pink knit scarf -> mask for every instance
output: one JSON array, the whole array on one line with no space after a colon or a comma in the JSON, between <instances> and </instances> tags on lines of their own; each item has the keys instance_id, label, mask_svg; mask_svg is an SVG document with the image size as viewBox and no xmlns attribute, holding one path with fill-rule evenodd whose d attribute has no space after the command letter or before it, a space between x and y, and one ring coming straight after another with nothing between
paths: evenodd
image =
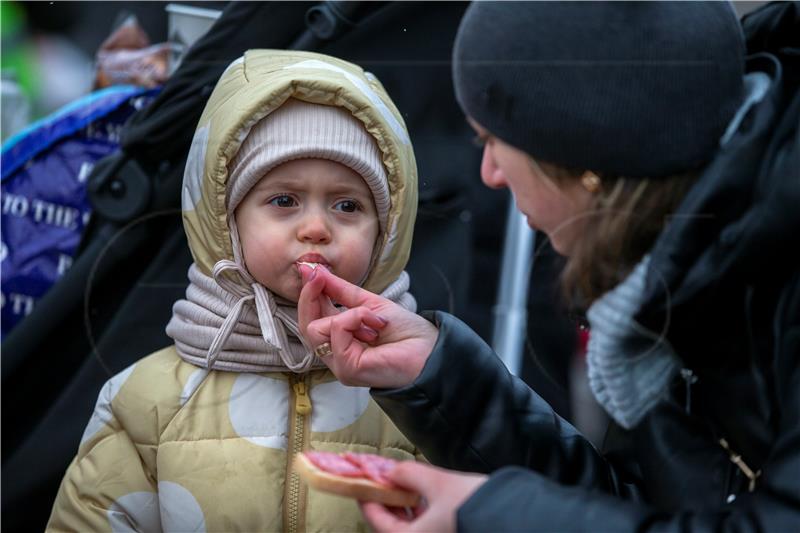
<instances>
[{"instance_id":1,"label":"pink knit scarf","mask_svg":"<svg viewBox=\"0 0 800 533\"><path fill-rule=\"evenodd\" d=\"M191 364L210 369L244 372L289 371L299 373L326 366L313 353L312 347L307 346L299 333L296 305L273 294L250 276L246 270L233 261L221 260L215 266L212 277L205 275L193 263L188 272L190 283L186 293L186 299L177 301L173 308L173 316L166 329L167 334L174 339L180 357ZM404 271L381 295L412 311L416 311L416 302L409 292L409 276ZM239 276L223 275L228 271ZM233 282L237 276L243 283Z\"/></svg>"}]
</instances>

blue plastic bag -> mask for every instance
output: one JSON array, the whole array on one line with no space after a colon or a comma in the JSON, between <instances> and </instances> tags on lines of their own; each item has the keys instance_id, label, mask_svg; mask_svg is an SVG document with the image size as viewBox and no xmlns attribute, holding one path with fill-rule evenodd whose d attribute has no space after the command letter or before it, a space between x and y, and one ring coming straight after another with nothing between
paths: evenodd
<instances>
[{"instance_id":1,"label":"blue plastic bag","mask_svg":"<svg viewBox=\"0 0 800 533\"><path fill-rule=\"evenodd\" d=\"M159 91L132 86L115 86L91 94L74 102L9 139L2 147L1 233L0 252L2 282L0 298L2 306L2 338L33 309L36 303L69 267L91 213L86 190L86 181L95 163L118 149L123 125L132 114L149 103Z\"/></svg>"}]
</instances>

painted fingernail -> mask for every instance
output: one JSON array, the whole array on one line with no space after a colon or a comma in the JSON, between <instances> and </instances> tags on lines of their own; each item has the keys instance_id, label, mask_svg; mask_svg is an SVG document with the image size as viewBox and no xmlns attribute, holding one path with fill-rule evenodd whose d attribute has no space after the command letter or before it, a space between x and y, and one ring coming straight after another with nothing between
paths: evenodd
<instances>
[{"instance_id":1,"label":"painted fingernail","mask_svg":"<svg viewBox=\"0 0 800 533\"><path fill-rule=\"evenodd\" d=\"M376 337L378 336L378 332L375 330L367 326L363 326L363 331L364 331L371 336L375 336Z\"/></svg>"},{"instance_id":2,"label":"painted fingernail","mask_svg":"<svg viewBox=\"0 0 800 533\"><path fill-rule=\"evenodd\" d=\"M386 325L390 322L386 318L380 315L376 315L376 318L381 322L384 327Z\"/></svg>"}]
</instances>

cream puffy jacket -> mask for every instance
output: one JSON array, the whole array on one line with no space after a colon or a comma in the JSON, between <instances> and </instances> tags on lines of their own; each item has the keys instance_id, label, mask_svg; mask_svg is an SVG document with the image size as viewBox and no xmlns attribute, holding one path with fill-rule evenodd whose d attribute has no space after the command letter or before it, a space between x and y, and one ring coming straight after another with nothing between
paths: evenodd
<instances>
[{"instance_id":1,"label":"cream puffy jacket","mask_svg":"<svg viewBox=\"0 0 800 533\"><path fill-rule=\"evenodd\" d=\"M342 386L327 369L297 375L289 372L243 373L208 370L183 361L172 346L146 357L109 380L102 389L76 455L63 478L47 530L94 531L361 531L367 529L355 502L308 489L291 469L293 454L305 449L370 452L400 459L415 459L415 450L372 400L367 389ZM227 167L251 126L290 98L343 107L364 123L382 151L391 193L391 206L386 232L378 244L377 261L363 286L379 294L402 273L408 258L416 209L417 182L415 161L403 120L377 79L351 63L312 53L251 50L225 70L202 115L190 152L183 191L183 218L196 266L208 276L217 260L233 258L225 204Z\"/></svg>"}]
</instances>

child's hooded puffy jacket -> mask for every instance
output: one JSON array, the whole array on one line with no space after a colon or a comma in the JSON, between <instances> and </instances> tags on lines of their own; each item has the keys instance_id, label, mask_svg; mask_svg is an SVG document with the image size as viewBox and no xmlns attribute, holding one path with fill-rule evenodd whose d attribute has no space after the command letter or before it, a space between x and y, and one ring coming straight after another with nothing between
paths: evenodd
<instances>
[{"instance_id":1,"label":"child's hooded puffy jacket","mask_svg":"<svg viewBox=\"0 0 800 533\"><path fill-rule=\"evenodd\" d=\"M293 454L304 449L377 453L398 459L415 459L415 449L371 400L368 389L344 387L325 368L298 375L290 372L225 372L188 364L172 345L145 358L110 379L102 389L76 455L63 480L48 526L49 530L96 531L342 531L367 530L355 501L307 489L290 467ZM210 277L217 261L233 258L225 204L227 168L250 127L290 98L345 108L362 121L382 152L392 198L386 230L378 245L377 259L363 287L380 294L401 276L409 255L417 197L416 165L404 121L376 78L349 63L314 53L259 50L248 52L225 71L211 96L197 128L184 179L183 204L184 224L197 270Z\"/></svg>"}]
</instances>

